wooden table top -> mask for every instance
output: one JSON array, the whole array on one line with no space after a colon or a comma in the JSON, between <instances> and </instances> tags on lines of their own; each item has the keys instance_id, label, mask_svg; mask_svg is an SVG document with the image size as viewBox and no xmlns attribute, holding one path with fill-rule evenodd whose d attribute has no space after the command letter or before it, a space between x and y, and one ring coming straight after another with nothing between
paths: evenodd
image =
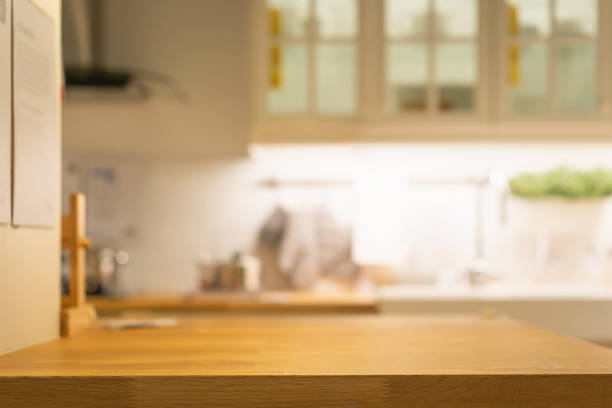
<instances>
[{"instance_id":1,"label":"wooden table top","mask_svg":"<svg viewBox=\"0 0 612 408\"><path fill-rule=\"evenodd\" d=\"M190 295L170 294L149 294L120 297L92 296L88 297L87 302L94 306L99 313L104 314L133 311L160 312L296 312L310 313L315 312L340 313L372 313L377 311L377 303L373 296L355 291L340 291L329 293L320 293L309 291L270 291L256 294L236 293L207 293Z\"/></svg>"},{"instance_id":2,"label":"wooden table top","mask_svg":"<svg viewBox=\"0 0 612 408\"><path fill-rule=\"evenodd\" d=\"M612 407L612 350L531 327L507 318L490 319L468 316L367 316L217 316L205 319L182 321L177 327L157 329L110 330L95 328L76 336L36 346L0 357L0 403L2 407L23 406L24 400L32 406L73 406L81 398L94 398L91 406L222 406L364 406L454 407Z\"/></svg>"}]
</instances>

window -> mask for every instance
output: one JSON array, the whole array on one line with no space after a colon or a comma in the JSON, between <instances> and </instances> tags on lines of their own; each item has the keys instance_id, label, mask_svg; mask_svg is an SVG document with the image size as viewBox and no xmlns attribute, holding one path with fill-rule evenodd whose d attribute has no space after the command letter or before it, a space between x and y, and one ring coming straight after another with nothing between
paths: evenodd
<instances>
[{"instance_id":1,"label":"window","mask_svg":"<svg viewBox=\"0 0 612 408\"><path fill-rule=\"evenodd\" d=\"M386 80L386 99L387 109L393 112L449 112L453 111L472 112L476 109L476 93L478 73L478 10L477 0L387 0L385 6Z\"/></svg>"},{"instance_id":2,"label":"window","mask_svg":"<svg viewBox=\"0 0 612 408\"><path fill-rule=\"evenodd\" d=\"M355 112L357 107L358 83L357 71L358 51L357 40L359 31L358 22L358 0L267 0L268 36L269 51L267 105L268 113L272 115L303 114L338 115L349 115Z\"/></svg>"},{"instance_id":3,"label":"window","mask_svg":"<svg viewBox=\"0 0 612 408\"><path fill-rule=\"evenodd\" d=\"M599 44L598 0L508 0L507 5L508 24L507 29L507 48L506 99L508 111L515 114L586 114L595 113L600 109L598 93L599 86L598 79Z\"/></svg>"},{"instance_id":4,"label":"window","mask_svg":"<svg viewBox=\"0 0 612 408\"><path fill-rule=\"evenodd\" d=\"M510 139L520 126L538 121L544 123L536 138L547 130L551 138L564 130L571 139L589 119L598 138L612 133L612 28L612 1L606 0L252 0L258 6L257 47L260 60L254 104L257 111L253 134L273 130L277 141L294 132L302 132L298 140L327 140L326 132L333 133L335 141L390 139L436 137L446 132L461 133L473 138L488 137L496 133ZM572 130L566 126L569 118L575 124ZM602 123L609 127L594 128Z\"/></svg>"}]
</instances>

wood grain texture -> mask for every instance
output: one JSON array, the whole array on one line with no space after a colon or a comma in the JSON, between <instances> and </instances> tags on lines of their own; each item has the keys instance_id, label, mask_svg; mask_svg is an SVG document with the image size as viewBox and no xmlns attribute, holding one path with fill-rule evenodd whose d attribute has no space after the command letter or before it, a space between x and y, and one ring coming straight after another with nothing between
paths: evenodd
<instances>
[{"instance_id":1,"label":"wood grain texture","mask_svg":"<svg viewBox=\"0 0 612 408\"><path fill-rule=\"evenodd\" d=\"M92 329L74 337L62 339L0 357L0 407L50 407L85 405L95 407L249 406L253 407L328 406L335 407L390 406L462 408L508 408L513 407L600 408L612 406L612 350L531 327L506 318L488 319L465 316L444 317L408 316L250 317L223 316L183 322L175 328L114 331Z\"/></svg>"},{"instance_id":2,"label":"wood grain texture","mask_svg":"<svg viewBox=\"0 0 612 408\"><path fill-rule=\"evenodd\" d=\"M75 193L70 196L70 213L62 216L62 249L68 249L70 253L70 289L68 297L69 301L69 307L78 308L84 305L85 301L85 252L90 244L89 240L85 236L85 221L86 217L85 200L85 196L80 193ZM61 325L70 325L70 322Z\"/></svg>"},{"instance_id":3,"label":"wood grain texture","mask_svg":"<svg viewBox=\"0 0 612 408\"><path fill-rule=\"evenodd\" d=\"M93 326L96 320L96 311L91 305L85 304L78 307L63 307L61 311L61 336L72 336L80 332Z\"/></svg>"},{"instance_id":4,"label":"wood grain texture","mask_svg":"<svg viewBox=\"0 0 612 408\"><path fill-rule=\"evenodd\" d=\"M422 376L402 377L326 376L252 377L248 376L218 377L140 377L136 378L100 377L70 379L53 377L44 383L32 378L9 379L0 383L3 388L2 406L7 408L22 407L52 408L57 407L241 407L395 407L428 408L609 408L612 403L610 380L565 375L561 376L531 376L525 379L508 376Z\"/></svg>"},{"instance_id":5,"label":"wood grain texture","mask_svg":"<svg viewBox=\"0 0 612 408\"><path fill-rule=\"evenodd\" d=\"M89 239L85 237L86 203L84 193L75 193L70 195L70 213L62 216L62 226L61 235L62 249L68 249L70 256L70 278L69 295L62 296L61 303L62 307L61 314L61 336L71 336L93 325L97 316L93 307L85 303L86 293L85 285L86 281L86 250L92 246Z\"/></svg>"},{"instance_id":6,"label":"wood grain texture","mask_svg":"<svg viewBox=\"0 0 612 408\"><path fill-rule=\"evenodd\" d=\"M268 312L311 313L316 312L339 313L373 313L377 311L377 305L375 299L371 296L350 291L327 294L319 294L308 291L275 291L250 295L246 294L218 293L201 294L189 296L181 295L155 294L125 297L121 298L99 297L89 297L88 302L93 305L99 314L110 314L122 312L239 312Z\"/></svg>"}]
</instances>

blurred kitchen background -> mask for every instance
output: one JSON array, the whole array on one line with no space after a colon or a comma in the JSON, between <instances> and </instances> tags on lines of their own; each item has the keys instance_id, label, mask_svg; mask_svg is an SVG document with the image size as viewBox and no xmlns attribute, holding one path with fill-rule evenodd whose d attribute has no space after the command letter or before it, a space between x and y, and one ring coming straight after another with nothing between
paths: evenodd
<instances>
[{"instance_id":1,"label":"blurred kitchen background","mask_svg":"<svg viewBox=\"0 0 612 408\"><path fill-rule=\"evenodd\" d=\"M89 292L120 299L146 294L259 293L296 290L369 296L379 312L500 311L586 339L612 344L612 265L612 215L607 197L612 189L612 115L612 4L604 0L179 0L63 0L63 48L66 84L63 124L63 192L65 207L70 193L83 191L87 198L87 233L94 243L88 259Z\"/></svg>"}]
</instances>

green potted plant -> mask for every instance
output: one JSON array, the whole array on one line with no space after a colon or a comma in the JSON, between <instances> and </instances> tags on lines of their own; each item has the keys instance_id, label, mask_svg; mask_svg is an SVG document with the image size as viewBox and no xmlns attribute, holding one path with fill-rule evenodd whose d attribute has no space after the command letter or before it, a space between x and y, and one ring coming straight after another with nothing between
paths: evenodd
<instances>
[{"instance_id":1,"label":"green potted plant","mask_svg":"<svg viewBox=\"0 0 612 408\"><path fill-rule=\"evenodd\" d=\"M535 237L535 260L536 278L540 280L569 281L573 282L590 278L596 280L601 277L602 269L598 261L599 253L598 238L603 222L603 216L607 197L612 195L612 170L600 168L586 171L565 167L561 167L544 173L522 173L509 180L509 189L512 196L509 208L510 228L523 237Z\"/></svg>"},{"instance_id":2,"label":"green potted plant","mask_svg":"<svg viewBox=\"0 0 612 408\"><path fill-rule=\"evenodd\" d=\"M545 173L523 173L516 176L509 181L510 192L515 198L513 206L518 207L523 206L522 211L526 221L533 225L537 225L549 231L567 232L574 231L591 231L600 225L605 199L612 194L612 170L599 168L594 170L584 171L565 167L561 167Z\"/></svg>"}]
</instances>

